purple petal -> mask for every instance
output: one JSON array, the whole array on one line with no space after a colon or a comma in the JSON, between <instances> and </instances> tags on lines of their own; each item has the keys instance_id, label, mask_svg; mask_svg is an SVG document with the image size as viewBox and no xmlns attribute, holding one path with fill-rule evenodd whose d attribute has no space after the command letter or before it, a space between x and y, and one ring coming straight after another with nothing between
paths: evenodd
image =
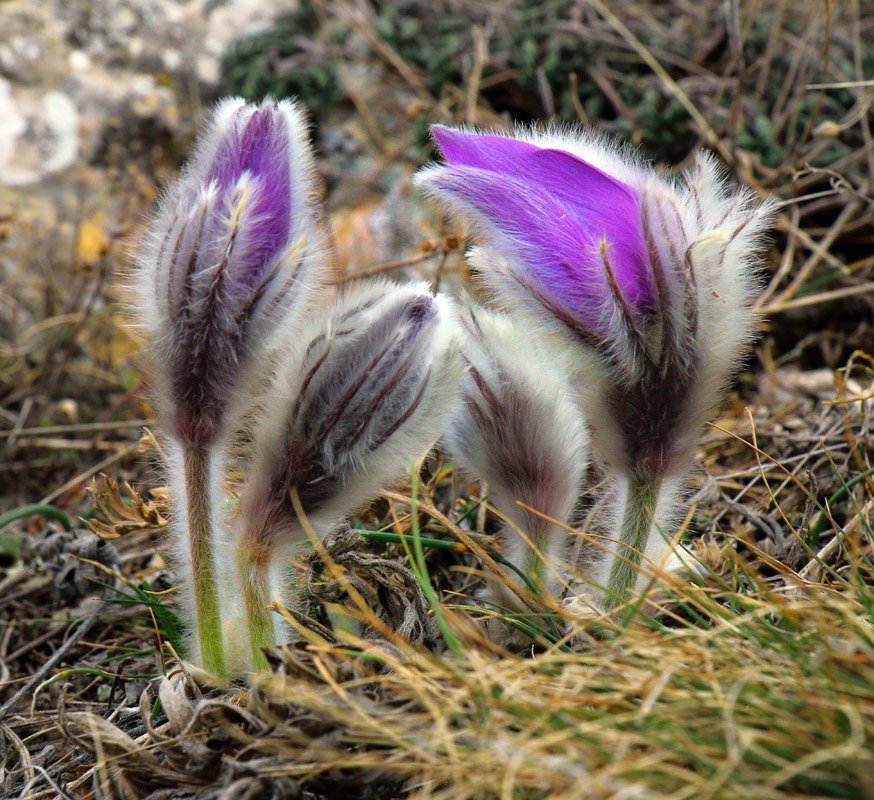
<instances>
[{"instance_id":1,"label":"purple petal","mask_svg":"<svg viewBox=\"0 0 874 800\"><path fill-rule=\"evenodd\" d=\"M271 101L266 101L252 112L241 131L238 121L240 116L247 113L247 107L238 111L224 138L207 173L206 182L216 181L220 196L230 197L241 178L247 174L251 197L248 207L244 242L240 242L232 266L233 276L246 284L256 280L288 242L291 223L292 178L289 166L289 141L285 121Z\"/></svg>"},{"instance_id":2,"label":"purple petal","mask_svg":"<svg viewBox=\"0 0 874 800\"><path fill-rule=\"evenodd\" d=\"M474 167L500 172L515 173L520 158L525 155L529 155L541 149L535 145L521 140L502 136L483 134L474 134L440 125L432 125L431 132L437 142L446 161L451 165Z\"/></svg>"},{"instance_id":3,"label":"purple petal","mask_svg":"<svg viewBox=\"0 0 874 800\"><path fill-rule=\"evenodd\" d=\"M652 291L649 284L647 258L640 234L632 227L611 241L593 218L581 217L576 209L556 195L524 180L468 167L444 168L434 173L431 182L438 188L453 195L505 237L503 244L509 256L519 257L540 285L590 331L602 333L604 307L610 305L611 291L607 280L601 248L606 238L606 254L626 301L642 311L652 308Z\"/></svg>"},{"instance_id":4,"label":"purple petal","mask_svg":"<svg viewBox=\"0 0 874 800\"><path fill-rule=\"evenodd\" d=\"M474 167L531 181L590 213L602 214L609 219L612 215L603 211L605 202L622 213L638 216L639 197L631 188L569 152L552 148L543 148L521 140L500 136L468 133L436 125L431 128L448 165Z\"/></svg>"},{"instance_id":5,"label":"purple petal","mask_svg":"<svg viewBox=\"0 0 874 800\"><path fill-rule=\"evenodd\" d=\"M566 151L538 147L530 143L499 136L470 134L435 125L434 134L450 167L436 181L441 187L463 198L526 252L526 260L542 284L591 326L592 310L601 306L609 289L600 250L601 241L607 241L607 254L620 291L631 306L645 312L653 306L654 294L640 222L640 198L631 188Z\"/></svg>"}]
</instances>

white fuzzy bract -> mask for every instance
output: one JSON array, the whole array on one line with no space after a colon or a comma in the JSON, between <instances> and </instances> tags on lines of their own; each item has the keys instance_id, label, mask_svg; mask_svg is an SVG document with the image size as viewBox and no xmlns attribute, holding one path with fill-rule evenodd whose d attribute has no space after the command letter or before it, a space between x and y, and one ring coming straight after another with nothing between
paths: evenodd
<instances>
[{"instance_id":1,"label":"white fuzzy bract","mask_svg":"<svg viewBox=\"0 0 874 800\"><path fill-rule=\"evenodd\" d=\"M561 595L565 580L564 564L572 535L566 528L581 490L584 472L588 461L588 438L582 418L566 385L567 376L556 364L556 354L514 323L509 316L469 306L461 317L465 334L463 354L469 366L459 401L442 442L453 460L468 473L486 482L489 501L507 521L503 534L503 556L547 595ZM489 595L501 605L518 606L518 600L503 587L495 586Z\"/></svg>"},{"instance_id":2,"label":"white fuzzy bract","mask_svg":"<svg viewBox=\"0 0 874 800\"><path fill-rule=\"evenodd\" d=\"M283 591L276 581L298 545L307 538L307 528L295 507L295 498L305 518L320 537L326 534L346 517L406 473L427 452L442 433L463 373L454 303L444 295L433 296L425 283L398 285L376 282L348 292L330 307L319 311L307 324L299 346L287 351L254 431L253 455L241 502L241 520L247 529L239 539L245 551L260 542L271 552L273 595Z\"/></svg>"}]
</instances>

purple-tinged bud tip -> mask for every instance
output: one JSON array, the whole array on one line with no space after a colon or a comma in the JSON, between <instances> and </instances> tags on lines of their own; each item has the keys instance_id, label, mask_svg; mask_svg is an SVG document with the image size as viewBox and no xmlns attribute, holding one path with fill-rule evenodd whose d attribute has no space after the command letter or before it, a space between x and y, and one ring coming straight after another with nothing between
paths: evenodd
<instances>
[{"instance_id":1,"label":"purple-tinged bud tip","mask_svg":"<svg viewBox=\"0 0 874 800\"><path fill-rule=\"evenodd\" d=\"M243 232L247 241L240 244L238 254L232 266L235 278L246 285L254 282L272 263L275 256L287 246L291 230L292 176L289 169L289 127L274 101L267 99L259 107L245 106L235 112L231 122L224 131L221 143L209 166L203 183L215 186L217 206L216 212L222 214L221 203L247 215L248 228Z\"/></svg>"},{"instance_id":2,"label":"purple-tinged bud tip","mask_svg":"<svg viewBox=\"0 0 874 800\"><path fill-rule=\"evenodd\" d=\"M266 353L302 324L303 315L324 286L323 238L313 215L313 165L302 114L291 101L264 100L258 107L230 97L218 104L196 145L190 161L159 202L140 259L136 279L140 302L137 310L149 337L158 374L157 397L169 431L184 441L208 442L221 432L228 421L228 411L257 368L252 358Z\"/></svg>"}]
</instances>

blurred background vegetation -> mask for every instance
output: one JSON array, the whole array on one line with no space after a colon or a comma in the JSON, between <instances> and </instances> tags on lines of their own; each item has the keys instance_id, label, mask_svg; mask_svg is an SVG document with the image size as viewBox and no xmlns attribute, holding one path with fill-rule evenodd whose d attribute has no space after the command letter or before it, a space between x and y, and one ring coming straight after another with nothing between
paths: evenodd
<instances>
[{"instance_id":1,"label":"blurred background vegetation","mask_svg":"<svg viewBox=\"0 0 874 800\"><path fill-rule=\"evenodd\" d=\"M413 90L433 101L416 115L410 138L423 145L424 123L436 114L455 122L536 121L555 119L565 123L592 123L642 147L651 158L675 165L709 138L689 115L687 101L692 101L715 136L724 137L766 171L781 167L787 155L807 143L818 122L845 123L860 112L852 86L819 92L807 88L806 83L851 83L858 74L874 75L874 49L862 46L854 56L853 34L847 27L853 3L735 2L616 2L603 5L619 24L601 18L597 5L568 0L507 0L500 2L390 0L376 4L320 1L303 4L268 31L237 42L223 62L228 89L254 100L266 94L300 97L320 124L340 105L355 103L342 74L357 61L381 57L399 69ZM846 134L797 157L820 169L863 145L861 127L852 125ZM643 47L663 68L677 89L653 71L638 49Z\"/></svg>"}]
</instances>

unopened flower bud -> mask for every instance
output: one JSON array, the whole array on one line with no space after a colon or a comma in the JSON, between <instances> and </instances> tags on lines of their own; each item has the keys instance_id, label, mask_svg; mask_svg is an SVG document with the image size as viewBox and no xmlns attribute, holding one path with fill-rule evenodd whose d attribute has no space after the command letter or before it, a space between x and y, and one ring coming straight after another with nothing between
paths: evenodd
<instances>
[{"instance_id":1,"label":"unopened flower bud","mask_svg":"<svg viewBox=\"0 0 874 800\"><path fill-rule=\"evenodd\" d=\"M309 325L304 339L307 343L302 360L281 372L272 402L284 405L284 413L274 406L264 415L270 430L260 431L250 484L254 487L280 486L297 492L306 515L327 523L341 518L409 469L409 458L426 452L441 433L461 371L454 309L448 297L431 295L424 284L394 286L377 283L349 293ZM294 516L285 497L280 497L274 514Z\"/></svg>"},{"instance_id":2,"label":"unopened flower bud","mask_svg":"<svg viewBox=\"0 0 874 800\"><path fill-rule=\"evenodd\" d=\"M252 370L251 356L274 343L278 335L291 335L297 319L321 289L323 275L322 240L309 202L313 193L313 165L302 114L292 102L267 100L257 107L231 97L219 103L198 141L193 158L159 201L139 263L135 280L139 301L137 310L149 338L156 367L158 404L170 433L183 441L210 443L228 421L228 411Z\"/></svg>"},{"instance_id":3,"label":"unopened flower bud","mask_svg":"<svg viewBox=\"0 0 874 800\"><path fill-rule=\"evenodd\" d=\"M578 499L588 458L588 438L581 417L568 390L566 374L556 365L554 355L532 339L531 333L520 329L507 316L472 307L463 312L461 320L466 335L462 351L469 368L462 385L462 393L443 440L451 458L468 473L485 481L490 501L508 523L502 533L503 556L526 576L537 589L549 595L560 595L563 587L563 566L571 536L566 528ZM518 607L518 599L497 584L488 593L500 606Z\"/></svg>"},{"instance_id":4,"label":"unopened flower bud","mask_svg":"<svg viewBox=\"0 0 874 800\"><path fill-rule=\"evenodd\" d=\"M253 588L246 602L253 632L253 651L271 639L267 623L257 619L269 601L282 593L282 570L297 545L306 539L301 512L320 536L409 470L411 459L424 455L441 434L457 392L462 372L454 308L448 297L431 295L425 283L401 286L377 283L346 294L332 307L319 314L306 328L301 352L292 353L281 368L254 435L255 441L250 473L242 492L241 517L246 527L240 539L240 562L244 582Z\"/></svg>"},{"instance_id":5,"label":"unopened flower bud","mask_svg":"<svg viewBox=\"0 0 874 800\"><path fill-rule=\"evenodd\" d=\"M174 492L175 567L181 578L180 601L190 637L188 653L206 669L223 678L238 666L222 627L240 601L235 564L227 565L224 471L228 446L246 403L283 337L293 337L323 284L322 236L314 220L312 162L301 112L289 101L265 100L259 107L229 98L218 104L179 178L167 188L156 207L133 277L137 298L136 313L147 337L154 377L153 388L160 423L167 436L167 468Z\"/></svg>"}]
</instances>

